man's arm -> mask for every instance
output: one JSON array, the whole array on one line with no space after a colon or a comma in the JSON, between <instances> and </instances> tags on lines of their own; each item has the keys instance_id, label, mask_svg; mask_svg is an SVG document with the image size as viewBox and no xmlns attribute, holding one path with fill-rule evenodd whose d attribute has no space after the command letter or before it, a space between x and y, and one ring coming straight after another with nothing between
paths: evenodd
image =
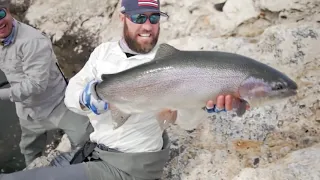
<instances>
[{"instance_id":1,"label":"man's arm","mask_svg":"<svg viewBox=\"0 0 320 180\"><path fill-rule=\"evenodd\" d=\"M50 66L52 65L53 57L54 57L52 48L51 43L48 39L44 38L39 38L28 41L22 45L22 50L23 56L22 61L23 67L22 67L25 78L18 84L13 85L10 89L10 100L14 102L19 102L23 101L32 95L41 93L46 90L48 83Z\"/></svg>"},{"instance_id":2,"label":"man's arm","mask_svg":"<svg viewBox=\"0 0 320 180\"><path fill-rule=\"evenodd\" d=\"M91 54L88 60L80 71L70 79L68 85L66 89L64 102L67 107L72 111L79 114L86 115L92 111L80 103L80 97L82 94L87 84L92 80L96 78L96 76L94 73L95 65L98 58L99 49L101 48L97 47Z\"/></svg>"}]
</instances>

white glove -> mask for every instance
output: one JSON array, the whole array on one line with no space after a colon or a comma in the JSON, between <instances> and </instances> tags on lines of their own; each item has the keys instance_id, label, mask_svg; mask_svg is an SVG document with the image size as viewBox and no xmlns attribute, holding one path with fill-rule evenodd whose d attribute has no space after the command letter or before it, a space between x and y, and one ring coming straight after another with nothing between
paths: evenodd
<instances>
[{"instance_id":1,"label":"white glove","mask_svg":"<svg viewBox=\"0 0 320 180\"><path fill-rule=\"evenodd\" d=\"M10 98L10 88L3 88L5 89L0 89L0 100L9 100Z\"/></svg>"},{"instance_id":2,"label":"white glove","mask_svg":"<svg viewBox=\"0 0 320 180\"><path fill-rule=\"evenodd\" d=\"M108 103L105 102L100 99L97 95L95 89L96 84L100 82L99 81L93 80L88 83L83 91L80 96L80 103L88 108L96 114L98 115L108 110Z\"/></svg>"}]
</instances>

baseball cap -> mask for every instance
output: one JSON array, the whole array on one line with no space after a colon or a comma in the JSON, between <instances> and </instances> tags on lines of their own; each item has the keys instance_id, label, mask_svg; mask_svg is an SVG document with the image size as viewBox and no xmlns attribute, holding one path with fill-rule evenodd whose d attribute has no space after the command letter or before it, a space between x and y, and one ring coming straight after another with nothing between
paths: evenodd
<instances>
[{"instance_id":1,"label":"baseball cap","mask_svg":"<svg viewBox=\"0 0 320 180\"><path fill-rule=\"evenodd\" d=\"M121 6L120 10L121 12L129 15L140 14L147 13L145 12L159 13L163 16L169 17L168 16L166 13L160 11L160 0L121 0Z\"/></svg>"},{"instance_id":2,"label":"baseball cap","mask_svg":"<svg viewBox=\"0 0 320 180\"><path fill-rule=\"evenodd\" d=\"M0 0L0 8L9 8L10 2L10 0Z\"/></svg>"}]
</instances>

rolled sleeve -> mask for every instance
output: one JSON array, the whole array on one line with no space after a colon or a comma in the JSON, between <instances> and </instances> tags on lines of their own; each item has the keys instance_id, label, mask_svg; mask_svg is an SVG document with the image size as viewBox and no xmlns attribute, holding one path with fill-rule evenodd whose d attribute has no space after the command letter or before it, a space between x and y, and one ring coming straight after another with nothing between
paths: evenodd
<instances>
[{"instance_id":1,"label":"rolled sleeve","mask_svg":"<svg viewBox=\"0 0 320 180\"><path fill-rule=\"evenodd\" d=\"M39 94L45 91L47 87L50 73L50 66L53 64L52 61L55 60L51 43L48 39L44 38L38 38L26 42L22 45L21 49L23 56L22 61L23 67L23 71L25 78L20 83L16 84L11 87L10 95L11 101L16 102L23 101L32 95Z\"/></svg>"},{"instance_id":2,"label":"rolled sleeve","mask_svg":"<svg viewBox=\"0 0 320 180\"><path fill-rule=\"evenodd\" d=\"M82 109L80 105L80 95L82 94L83 90L88 82L95 78L95 74L93 73L94 67L94 65L97 59L97 50L93 51L89 58L89 59L80 71L70 79L67 87L65 93L65 97L64 102L67 108L74 112L79 114L86 115L92 111L86 109Z\"/></svg>"}]
</instances>

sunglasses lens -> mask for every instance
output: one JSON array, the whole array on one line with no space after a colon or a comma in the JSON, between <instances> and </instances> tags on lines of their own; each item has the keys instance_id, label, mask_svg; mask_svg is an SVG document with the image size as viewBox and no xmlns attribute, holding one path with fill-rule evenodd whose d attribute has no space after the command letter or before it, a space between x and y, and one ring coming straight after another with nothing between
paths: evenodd
<instances>
[{"instance_id":1,"label":"sunglasses lens","mask_svg":"<svg viewBox=\"0 0 320 180\"><path fill-rule=\"evenodd\" d=\"M2 9L0 9L0 19L2 19L6 17L6 11Z\"/></svg>"},{"instance_id":2,"label":"sunglasses lens","mask_svg":"<svg viewBox=\"0 0 320 180\"><path fill-rule=\"evenodd\" d=\"M150 17L150 22L151 24L155 24L159 22L160 18L160 14L152 14Z\"/></svg>"},{"instance_id":3,"label":"sunglasses lens","mask_svg":"<svg viewBox=\"0 0 320 180\"><path fill-rule=\"evenodd\" d=\"M137 15L132 15L131 18L132 22L139 24L142 24L146 22L147 18L145 15L141 14L135 14Z\"/></svg>"}]
</instances>

